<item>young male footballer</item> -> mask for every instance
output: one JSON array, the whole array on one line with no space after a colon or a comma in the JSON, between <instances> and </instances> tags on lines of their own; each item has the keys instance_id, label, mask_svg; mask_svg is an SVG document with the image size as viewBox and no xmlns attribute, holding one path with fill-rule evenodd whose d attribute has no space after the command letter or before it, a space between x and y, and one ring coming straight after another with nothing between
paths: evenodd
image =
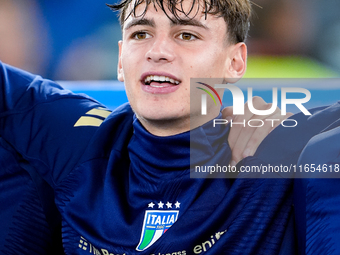
<instances>
[{"instance_id":1,"label":"young male footballer","mask_svg":"<svg viewBox=\"0 0 340 255\"><path fill-rule=\"evenodd\" d=\"M242 144L240 151L248 147L247 142L242 142L243 131L239 131L229 146L228 142L229 128L223 127L212 128L209 118L202 118L199 109L190 109L190 78L219 78L222 82L240 79L246 70L247 51L244 41L248 32L251 9L249 0L181 0L124 0L119 4L109 6L115 10L119 10L123 34L123 39L119 43L118 79L124 82L129 102L112 112L96 101L83 95L76 95L53 82L0 63L0 134L3 148L11 153L22 168L27 170L30 175L42 177L44 183L53 189L55 202L62 219L62 241L65 254L173 254L287 254L291 254L293 246L290 242L292 206L292 179L225 178L212 179L204 178L190 178L190 164L203 161L207 163L222 162L228 165L232 158L231 148ZM9 241L3 245L3 253L22 252L26 249L24 242L14 248ZM194 157L190 163L190 137L193 133L201 138L194 141L199 157ZM14 237L8 240L17 240L15 233L9 233ZM258 160L255 156L244 163ZM220 114L218 109L213 118Z\"/></svg>"}]
</instances>

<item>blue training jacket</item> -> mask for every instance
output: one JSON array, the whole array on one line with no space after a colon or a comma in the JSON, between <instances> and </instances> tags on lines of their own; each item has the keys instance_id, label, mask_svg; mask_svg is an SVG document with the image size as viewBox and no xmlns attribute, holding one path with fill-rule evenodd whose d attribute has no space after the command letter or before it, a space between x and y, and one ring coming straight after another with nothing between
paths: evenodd
<instances>
[{"instance_id":1,"label":"blue training jacket","mask_svg":"<svg viewBox=\"0 0 340 255\"><path fill-rule=\"evenodd\" d=\"M249 157L244 160L245 165L258 165L262 162L264 166L269 164L278 166L281 165L297 169L288 175L294 178L294 191L293 196L295 224L295 234L298 245L298 254L340 254L340 244L338 240L340 236L340 205L340 193L339 189L340 181L340 159L339 155L340 149L340 131L339 127L340 121L340 105L337 103L330 106L317 108L310 110L312 116L305 116L301 113L291 117L299 123L295 128L287 128L279 127L267 136L256 152L254 157Z\"/></svg>"},{"instance_id":2,"label":"blue training jacket","mask_svg":"<svg viewBox=\"0 0 340 255\"><path fill-rule=\"evenodd\" d=\"M55 201L62 219L62 241L65 254L238 254L290 254L295 251L292 239L292 194L293 180L282 178L278 175L273 179L245 178L198 179L190 178L190 132L168 137L156 137L147 132L135 117L129 105L125 104L112 112L96 101L83 95L76 95L52 82L1 63L0 68L0 135L7 150L16 152L17 162L33 176L37 175L54 191ZM196 142L202 144L202 155L211 155L206 164L221 162L228 164L231 153L227 142L228 128L212 129L208 123L193 131L199 138ZM258 154L243 161L244 165L267 161L269 156L261 149ZM7 243L2 249L9 254L11 244ZM24 243L16 249L29 249L30 244ZM6 200L6 193L2 192L1 201ZM276 131L271 138L275 140Z\"/></svg>"},{"instance_id":3,"label":"blue training jacket","mask_svg":"<svg viewBox=\"0 0 340 255\"><path fill-rule=\"evenodd\" d=\"M0 138L0 220L0 254L63 254L61 238L61 217L55 205L54 200L53 190L35 171L31 171L29 165L24 166L13 150Z\"/></svg>"}]
</instances>

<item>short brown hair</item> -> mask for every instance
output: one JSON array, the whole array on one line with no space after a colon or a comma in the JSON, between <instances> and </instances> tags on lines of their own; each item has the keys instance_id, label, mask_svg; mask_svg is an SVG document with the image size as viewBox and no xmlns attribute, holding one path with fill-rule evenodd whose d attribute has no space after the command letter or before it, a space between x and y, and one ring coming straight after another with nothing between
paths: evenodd
<instances>
[{"instance_id":1,"label":"short brown hair","mask_svg":"<svg viewBox=\"0 0 340 255\"><path fill-rule=\"evenodd\" d=\"M251 5L249 0L192 0L192 5L189 11L185 12L182 8L177 8L182 6L182 2L187 0L121 0L120 4L106 4L113 10L119 12L120 21L122 28L126 19L131 15L135 15L135 11L138 6L145 2L146 6L144 11L141 16L145 15L148 7L152 2L156 9L156 5L171 19L166 12L165 9L166 7L174 16L178 20L183 19L178 15L183 14L188 17L194 10L195 5L199 6L199 2L203 4L203 12L205 15L210 14L215 15L218 17L223 17L227 24L229 39L232 43L244 42L248 34L251 14L252 10ZM126 14L126 11L129 5L134 1L134 5L130 13ZM197 15L199 8L198 8L195 15Z\"/></svg>"}]
</instances>

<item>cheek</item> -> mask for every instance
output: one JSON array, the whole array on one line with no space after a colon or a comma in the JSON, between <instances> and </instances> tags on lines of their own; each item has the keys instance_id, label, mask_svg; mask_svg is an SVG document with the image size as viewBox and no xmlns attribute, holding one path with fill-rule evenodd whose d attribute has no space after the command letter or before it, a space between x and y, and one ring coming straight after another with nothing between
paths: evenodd
<instances>
[{"instance_id":1,"label":"cheek","mask_svg":"<svg viewBox=\"0 0 340 255\"><path fill-rule=\"evenodd\" d=\"M218 78L223 77L224 66L226 58L223 56L221 56L220 52L216 51L210 51L209 53L207 52L202 54L198 54L198 58L192 58L190 63L190 67L189 69L191 73L190 79L191 78Z\"/></svg>"},{"instance_id":2,"label":"cheek","mask_svg":"<svg viewBox=\"0 0 340 255\"><path fill-rule=\"evenodd\" d=\"M135 65L134 67L128 56L122 60L123 71L125 90L129 101L133 103L137 93L136 91L138 83L139 80L135 77L137 77Z\"/></svg>"},{"instance_id":3,"label":"cheek","mask_svg":"<svg viewBox=\"0 0 340 255\"><path fill-rule=\"evenodd\" d=\"M139 65L140 67L140 58L138 55L139 51L136 50L132 47L128 45L127 45L122 49L121 61L124 72L125 77L129 76L131 77L136 71L136 69Z\"/></svg>"},{"instance_id":4,"label":"cheek","mask_svg":"<svg viewBox=\"0 0 340 255\"><path fill-rule=\"evenodd\" d=\"M122 64L123 72L125 79L129 79L131 72L131 67L130 63L131 61L129 60L129 56L123 55L122 60Z\"/></svg>"}]
</instances>

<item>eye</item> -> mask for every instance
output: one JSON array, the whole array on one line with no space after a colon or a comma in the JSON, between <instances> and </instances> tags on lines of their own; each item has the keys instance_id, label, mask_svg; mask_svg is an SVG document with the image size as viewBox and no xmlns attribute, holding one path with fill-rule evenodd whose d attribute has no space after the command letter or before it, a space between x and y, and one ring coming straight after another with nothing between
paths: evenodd
<instances>
[{"instance_id":1,"label":"eye","mask_svg":"<svg viewBox=\"0 0 340 255\"><path fill-rule=\"evenodd\" d=\"M184 32L185 33L181 33L179 36L180 39L187 41L189 41L197 39L198 38L194 35L190 33Z\"/></svg>"},{"instance_id":2,"label":"eye","mask_svg":"<svg viewBox=\"0 0 340 255\"><path fill-rule=\"evenodd\" d=\"M136 33L132 34L132 38L137 40L141 40L146 39L151 37L151 35L146 32L142 31L137 31L139 32L134 32Z\"/></svg>"}]
</instances>

